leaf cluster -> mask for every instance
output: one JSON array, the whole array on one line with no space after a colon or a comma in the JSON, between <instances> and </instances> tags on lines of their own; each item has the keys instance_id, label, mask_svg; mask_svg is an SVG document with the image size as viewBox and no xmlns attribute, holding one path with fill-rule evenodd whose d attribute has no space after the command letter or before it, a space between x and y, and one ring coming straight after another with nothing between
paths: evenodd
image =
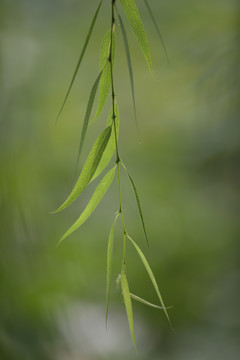
<instances>
[{"instance_id":1,"label":"leaf cluster","mask_svg":"<svg viewBox=\"0 0 240 360\"><path fill-rule=\"evenodd\" d=\"M102 199L112 184L116 171L118 175L119 208L109 234L107 250L107 276L106 299L106 324L109 308L110 290L112 270L111 269L113 256L114 232L117 220L121 217L123 234L123 254L120 278L122 293L128 319L130 331L134 346L136 347L132 303L132 299L152 307L163 310L170 324L170 321L167 310L159 290L156 280L148 262L141 249L130 236L126 229L124 215L122 207L120 172L120 166L124 169L128 177L134 193L143 230L148 245L149 243L138 192L135 184L132 178L119 155L118 137L119 133L119 112L114 89L114 78L113 73L115 53L115 40L116 24L115 11L117 12L127 59L136 126L139 133L137 120L133 72L129 45L123 20L117 7L118 0L111 0L111 26L104 36L101 44L99 73L92 87L87 105L83 122L75 170L76 171L84 144L89 124L93 123L100 115L106 103L110 91L111 93L112 103L105 127L95 141L83 166L79 176L72 190L67 198L54 212L58 212L63 210L74 202L91 182L103 173L115 153L116 159L113 166L103 177L98 184L85 208L78 218L59 240L58 244L80 227L90 216ZM130 292L126 270L126 242L132 244L141 260L149 276L160 302L160 306L151 303ZM122 10L129 22L145 58L149 69L152 73L152 62L147 38L140 15L134 0L119 0ZM88 45L103 1L101 0L95 12L67 92L57 118L58 119L63 109L71 90ZM143 0L152 19L165 49L161 35L148 2ZM98 100L96 112L91 120L92 110L97 92L98 90Z\"/></svg>"}]
</instances>

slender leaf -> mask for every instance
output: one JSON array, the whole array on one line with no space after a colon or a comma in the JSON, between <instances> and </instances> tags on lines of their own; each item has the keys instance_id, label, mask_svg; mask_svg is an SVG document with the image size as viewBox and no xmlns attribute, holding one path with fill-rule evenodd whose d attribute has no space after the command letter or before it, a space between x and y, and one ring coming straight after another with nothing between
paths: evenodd
<instances>
[{"instance_id":1,"label":"slender leaf","mask_svg":"<svg viewBox=\"0 0 240 360\"><path fill-rule=\"evenodd\" d=\"M152 20L157 32L163 48L168 64L169 64L169 59L166 47L162 36L160 30L154 17L153 13L149 4L148 0L144 0L144 2L146 6Z\"/></svg>"},{"instance_id":2,"label":"slender leaf","mask_svg":"<svg viewBox=\"0 0 240 360\"><path fill-rule=\"evenodd\" d=\"M88 102L86 111L84 119L83 124L80 141L79 147L78 154L75 167L74 176L75 178L75 174L80 157L84 142L86 135L87 130L92 109L96 93L99 83L102 73L102 71L101 71L98 76L91 90L90 96Z\"/></svg>"},{"instance_id":3,"label":"slender leaf","mask_svg":"<svg viewBox=\"0 0 240 360\"><path fill-rule=\"evenodd\" d=\"M135 34L139 44L142 50L148 65L148 66L151 72L152 70L152 65L148 42L142 22L140 15L137 8L134 0L120 0L121 4L126 15L127 16L130 23Z\"/></svg>"},{"instance_id":4,"label":"slender leaf","mask_svg":"<svg viewBox=\"0 0 240 360\"><path fill-rule=\"evenodd\" d=\"M100 161L97 169L92 179L93 180L101 174L101 173L105 168L111 159L113 155L116 148L115 133L114 129L112 129L111 135L108 143ZM119 110L117 105L115 101L115 113L116 119L115 117L116 131L117 137L118 139L119 129ZM107 126L111 126L113 121L112 115L113 117L112 109L108 117Z\"/></svg>"},{"instance_id":5,"label":"slender leaf","mask_svg":"<svg viewBox=\"0 0 240 360\"><path fill-rule=\"evenodd\" d=\"M58 243L58 245L67 237L73 232L76 230L85 222L95 209L103 197L110 186L113 180L115 172L115 167L114 167L106 174L100 183L95 190L89 202L84 210L80 216L77 220L61 238Z\"/></svg>"},{"instance_id":6,"label":"slender leaf","mask_svg":"<svg viewBox=\"0 0 240 360\"><path fill-rule=\"evenodd\" d=\"M172 329L172 327L168 313L164 303L158 287L156 280L152 271L144 255L141 250L131 237L128 234L127 236L130 241L131 241L138 253L146 269L154 287L159 299L162 306L165 314L168 320L171 327Z\"/></svg>"},{"instance_id":7,"label":"slender leaf","mask_svg":"<svg viewBox=\"0 0 240 360\"><path fill-rule=\"evenodd\" d=\"M136 110L135 95L134 86L133 73L131 60L130 51L129 47L128 42L126 31L121 17L118 13L120 25L124 43L124 45L126 53L128 67L130 80L131 85L132 101L133 99L134 115L137 131L140 138L140 133L138 123Z\"/></svg>"},{"instance_id":8,"label":"slender leaf","mask_svg":"<svg viewBox=\"0 0 240 360\"><path fill-rule=\"evenodd\" d=\"M140 201L136 187L132 178L126 168L124 164L122 163L123 166L129 178L134 191L135 196L138 207L140 217L144 233L147 244L149 247L149 243L147 234L145 225L142 211Z\"/></svg>"},{"instance_id":9,"label":"slender leaf","mask_svg":"<svg viewBox=\"0 0 240 360\"><path fill-rule=\"evenodd\" d=\"M164 308L161 306L156 305L149 302L143 299L142 298L135 295L131 293L130 294L131 298L148 306L159 309L163 310ZM173 307L171 307L166 307L166 309L169 309Z\"/></svg>"},{"instance_id":10,"label":"slender leaf","mask_svg":"<svg viewBox=\"0 0 240 360\"><path fill-rule=\"evenodd\" d=\"M133 343L136 350L136 345L135 339L134 324L133 315L132 304L129 289L127 278L124 270L122 270L121 275L121 284L122 292L126 310L127 315L129 324L130 331Z\"/></svg>"},{"instance_id":11,"label":"slender leaf","mask_svg":"<svg viewBox=\"0 0 240 360\"><path fill-rule=\"evenodd\" d=\"M90 26L89 30L86 37L82 51L79 58L74 72L72 78L67 92L62 105L58 114L56 121L58 121L68 97L74 82L80 66L83 58L89 41L95 24L100 8L103 0L101 0L98 6L91 23Z\"/></svg>"},{"instance_id":12,"label":"slender leaf","mask_svg":"<svg viewBox=\"0 0 240 360\"><path fill-rule=\"evenodd\" d=\"M58 212L64 209L72 203L80 194L88 184L92 178L96 170L105 149L109 140L111 133L111 127L107 127L100 135L96 140L92 148L84 165L81 173L72 191L66 200L55 212Z\"/></svg>"},{"instance_id":13,"label":"slender leaf","mask_svg":"<svg viewBox=\"0 0 240 360\"><path fill-rule=\"evenodd\" d=\"M105 35L102 42L101 46L100 55L100 70L102 70L103 71L99 87L99 93L98 106L96 112L96 113L92 122L95 121L100 114L106 102L110 87L111 83L111 65L109 61L110 52L111 40L111 28ZM115 31L113 31L112 56L112 61L114 61L115 47Z\"/></svg>"},{"instance_id":14,"label":"slender leaf","mask_svg":"<svg viewBox=\"0 0 240 360\"><path fill-rule=\"evenodd\" d=\"M107 321L109 304L110 290L111 275L112 263L113 244L114 236L114 231L116 222L119 215L119 212L116 216L110 231L108 242L107 255L107 278L106 297L106 327L107 325Z\"/></svg>"}]
</instances>

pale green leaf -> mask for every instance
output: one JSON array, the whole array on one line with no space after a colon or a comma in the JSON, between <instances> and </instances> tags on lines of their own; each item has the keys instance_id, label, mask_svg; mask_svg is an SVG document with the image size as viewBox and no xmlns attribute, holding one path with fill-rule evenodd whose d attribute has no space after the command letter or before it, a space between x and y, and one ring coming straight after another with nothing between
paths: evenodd
<instances>
[{"instance_id":1,"label":"pale green leaf","mask_svg":"<svg viewBox=\"0 0 240 360\"><path fill-rule=\"evenodd\" d=\"M99 86L99 95L98 104L97 108L96 113L92 122L97 119L97 118L100 114L106 102L110 87L111 83L111 64L109 61L111 42L111 28L105 35L102 42L101 46L100 55L100 68L103 72L101 78ZM115 32L113 28L112 49L112 62L114 62L115 44Z\"/></svg>"},{"instance_id":2,"label":"pale green leaf","mask_svg":"<svg viewBox=\"0 0 240 360\"><path fill-rule=\"evenodd\" d=\"M162 36L159 28L152 11L150 6L148 0L144 0L144 2L146 6L152 20L155 27L160 40L166 57L168 63L169 63L169 59L166 47Z\"/></svg>"},{"instance_id":3,"label":"pale green leaf","mask_svg":"<svg viewBox=\"0 0 240 360\"><path fill-rule=\"evenodd\" d=\"M125 273L124 270L122 270L121 275L121 285L124 302L128 319L129 326L132 339L135 349L136 349L135 335L134 328L134 324L133 315L132 304L129 289L127 278Z\"/></svg>"},{"instance_id":4,"label":"pale green leaf","mask_svg":"<svg viewBox=\"0 0 240 360\"><path fill-rule=\"evenodd\" d=\"M152 70L152 65L148 42L142 22L142 21L134 0L120 0L122 6L135 34L139 44L142 50L148 65L148 66L151 72Z\"/></svg>"},{"instance_id":5,"label":"pale green leaf","mask_svg":"<svg viewBox=\"0 0 240 360\"><path fill-rule=\"evenodd\" d=\"M67 237L73 232L79 228L89 217L93 212L103 197L110 186L113 180L116 166L110 170L104 177L100 183L95 190L89 202L84 210L80 216L77 220L62 237L59 241L58 245Z\"/></svg>"},{"instance_id":6,"label":"pale green leaf","mask_svg":"<svg viewBox=\"0 0 240 360\"><path fill-rule=\"evenodd\" d=\"M149 245L148 237L147 234L145 225L142 211L140 201L136 187L132 178L126 168L124 164L122 163L123 166L130 180L132 187L134 191L135 196L138 208L141 221L143 229L147 244Z\"/></svg>"},{"instance_id":7,"label":"pale green leaf","mask_svg":"<svg viewBox=\"0 0 240 360\"><path fill-rule=\"evenodd\" d=\"M114 128L112 130L110 138L105 150L103 154L97 169L92 179L93 180L100 175L102 171L103 171L111 159L115 151L116 147L115 133ZM116 119L115 117L116 130L117 138L118 140L119 128L119 110L117 105L115 101L115 113ZM107 122L107 126L112 126L113 127L114 125L112 125L113 119L112 116L113 116L112 109L109 114Z\"/></svg>"},{"instance_id":8,"label":"pale green leaf","mask_svg":"<svg viewBox=\"0 0 240 360\"><path fill-rule=\"evenodd\" d=\"M90 27L85 40L84 45L79 58L74 72L72 78L67 92L62 105L58 114L56 121L58 120L61 114L68 97L74 82L80 66L83 58L89 41L95 24L100 8L103 0L101 0L98 6L91 23L90 26Z\"/></svg>"},{"instance_id":9,"label":"pale green leaf","mask_svg":"<svg viewBox=\"0 0 240 360\"><path fill-rule=\"evenodd\" d=\"M151 280L157 294L162 307L171 327L172 329L172 327L168 313L161 295L155 278L153 273L143 253L139 247L129 235L127 235L128 238L134 246L138 253L142 261L149 276Z\"/></svg>"},{"instance_id":10,"label":"pale green leaf","mask_svg":"<svg viewBox=\"0 0 240 360\"><path fill-rule=\"evenodd\" d=\"M161 306L156 305L149 302L143 299L142 298L135 295L131 293L130 294L131 298L135 300L144 304L145 305L155 308L163 310L164 308ZM169 309L173 307L171 307L166 307L166 309Z\"/></svg>"},{"instance_id":11,"label":"pale green leaf","mask_svg":"<svg viewBox=\"0 0 240 360\"><path fill-rule=\"evenodd\" d=\"M126 31L121 17L119 13L119 20L122 33L127 60L128 67L130 80L131 86L131 90L133 103L134 113L135 122L137 130L139 136L140 138L140 133L138 124L136 110L135 95L134 86L133 73L131 60L130 51L129 47L128 42Z\"/></svg>"},{"instance_id":12,"label":"pale green leaf","mask_svg":"<svg viewBox=\"0 0 240 360\"><path fill-rule=\"evenodd\" d=\"M64 209L72 203L81 193L88 184L92 178L96 170L105 149L109 140L111 133L111 127L107 127L99 136L96 140L92 148L84 165L81 173L72 191L66 200L55 212L58 212Z\"/></svg>"},{"instance_id":13,"label":"pale green leaf","mask_svg":"<svg viewBox=\"0 0 240 360\"><path fill-rule=\"evenodd\" d=\"M83 124L80 141L78 154L76 163L75 170L75 172L80 158L80 157L84 142L86 135L87 130L92 109L96 93L99 83L102 73L102 71L101 71L98 76L91 90L90 96L88 102L86 111L84 119Z\"/></svg>"},{"instance_id":14,"label":"pale green leaf","mask_svg":"<svg viewBox=\"0 0 240 360\"><path fill-rule=\"evenodd\" d=\"M119 215L119 212L116 216L110 231L108 242L107 255L107 278L106 297L106 327L107 325L107 321L109 304L110 290L111 277L112 261L113 245L114 235L114 231L116 222Z\"/></svg>"}]
</instances>

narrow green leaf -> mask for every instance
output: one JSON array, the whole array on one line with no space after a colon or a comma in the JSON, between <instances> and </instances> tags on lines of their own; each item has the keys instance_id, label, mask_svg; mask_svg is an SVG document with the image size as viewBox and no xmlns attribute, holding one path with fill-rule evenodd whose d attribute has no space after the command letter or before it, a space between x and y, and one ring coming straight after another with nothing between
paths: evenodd
<instances>
[{"instance_id":1,"label":"narrow green leaf","mask_svg":"<svg viewBox=\"0 0 240 360\"><path fill-rule=\"evenodd\" d=\"M106 327L107 325L107 321L109 304L110 290L111 277L112 261L113 245L114 235L114 231L116 222L119 215L119 212L116 216L110 231L108 242L107 255L107 278L106 297Z\"/></svg>"},{"instance_id":2,"label":"narrow green leaf","mask_svg":"<svg viewBox=\"0 0 240 360\"><path fill-rule=\"evenodd\" d=\"M103 0L101 0L98 6L91 23L90 26L89 30L86 37L82 51L79 58L74 72L72 78L67 92L62 105L58 114L56 121L57 122L61 114L68 97L74 82L80 66L83 58L89 41L95 24L100 8Z\"/></svg>"},{"instance_id":3,"label":"narrow green leaf","mask_svg":"<svg viewBox=\"0 0 240 360\"><path fill-rule=\"evenodd\" d=\"M88 102L86 111L84 119L83 124L80 141L79 147L78 154L75 167L74 176L75 178L75 174L80 157L84 142L86 135L87 130L92 109L96 93L99 83L102 73L102 71L101 71L98 76L91 90L90 96Z\"/></svg>"},{"instance_id":4,"label":"narrow green leaf","mask_svg":"<svg viewBox=\"0 0 240 360\"><path fill-rule=\"evenodd\" d=\"M142 298L135 295L131 293L130 294L131 298L148 306L159 309L163 310L164 308L161 306L156 305L149 302L143 299ZM166 309L169 309L173 307L171 307L166 307Z\"/></svg>"},{"instance_id":5,"label":"narrow green leaf","mask_svg":"<svg viewBox=\"0 0 240 360\"><path fill-rule=\"evenodd\" d=\"M153 13L149 4L148 0L144 0L144 2L146 6L152 20L157 32L163 48L168 64L169 64L169 59L166 47L162 36L160 30L154 17Z\"/></svg>"},{"instance_id":6,"label":"narrow green leaf","mask_svg":"<svg viewBox=\"0 0 240 360\"><path fill-rule=\"evenodd\" d=\"M110 87L111 83L111 65L109 61L110 52L111 40L111 28L105 35L102 42L101 46L100 55L100 68L103 72L101 78L99 88L99 93L98 106L96 112L96 113L92 122L95 121L100 114L106 102ZM115 47L115 31L113 31L113 35L112 54L112 61L114 61Z\"/></svg>"},{"instance_id":7,"label":"narrow green leaf","mask_svg":"<svg viewBox=\"0 0 240 360\"><path fill-rule=\"evenodd\" d=\"M135 196L138 207L140 217L144 233L147 244L149 247L149 243L147 234L144 221L143 215L141 207L140 201L136 187L132 178L126 168L124 164L122 163L121 163L125 170L129 178L134 191Z\"/></svg>"},{"instance_id":8,"label":"narrow green leaf","mask_svg":"<svg viewBox=\"0 0 240 360\"><path fill-rule=\"evenodd\" d=\"M127 16L130 23L134 32L135 32L136 37L145 57L150 71L152 71L152 65L148 42L142 22L140 15L137 8L134 0L120 0L121 4L126 15Z\"/></svg>"},{"instance_id":9,"label":"narrow green leaf","mask_svg":"<svg viewBox=\"0 0 240 360\"><path fill-rule=\"evenodd\" d=\"M122 292L126 310L127 315L129 324L130 331L133 343L136 350L136 346L135 338L134 325L133 315L132 304L129 289L127 278L125 273L124 270L122 270L121 275L121 284Z\"/></svg>"},{"instance_id":10,"label":"narrow green leaf","mask_svg":"<svg viewBox=\"0 0 240 360\"><path fill-rule=\"evenodd\" d=\"M141 250L131 237L128 234L127 236L130 241L131 241L138 253L143 263L150 278L157 294L164 311L165 314L169 322L171 329L172 327L168 313L164 303L158 287L156 280L152 271L144 255Z\"/></svg>"},{"instance_id":11,"label":"narrow green leaf","mask_svg":"<svg viewBox=\"0 0 240 360\"><path fill-rule=\"evenodd\" d=\"M111 159L114 153L116 148L115 137L115 132L113 128L112 129L112 130L110 138L105 150L100 161L97 169L92 179L92 181L101 174L101 173L105 168ZM118 139L119 129L119 110L117 105L115 101L115 111L116 119L115 117L116 129L117 137ZM112 109L109 114L107 122L107 126L111 126L113 121L112 115L113 117Z\"/></svg>"},{"instance_id":12,"label":"narrow green leaf","mask_svg":"<svg viewBox=\"0 0 240 360\"><path fill-rule=\"evenodd\" d=\"M58 212L64 209L72 203L80 194L88 184L92 178L96 170L105 149L109 140L111 133L111 127L107 127L100 135L96 140L92 148L84 165L81 173L72 191L66 200L55 212Z\"/></svg>"},{"instance_id":13,"label":"narrow green leaf","mask_svg":"<svg viewBox=\"0 0 240 360\"><path fill-rule=\"evenodd\" d=\"M80 216L77 220L61 238L58 243L58 245L67 237L73 232L79 228L88 218L93 212L103 197L110 186L113 180L116 166L110 170L104 177L100 183L95 190L89 202Z\"/></svg>"},{"instance_id":14,"label":"narrow green leaf","mask_svg":"<svg viewBox=\"0 0 240 360\"><path fill-rule=\"evenodd\" d=\"M124 45L126 53L128 67L130 80L131 85L132 101L133 99L134 114L135 122L139 138L140 138L140 133L137 118L136 108L135 97L134 85L133 74L131 59L127 36L123 21L120 15L118 13L120 25L124 43Z\"/></svg>"}]
</instances>

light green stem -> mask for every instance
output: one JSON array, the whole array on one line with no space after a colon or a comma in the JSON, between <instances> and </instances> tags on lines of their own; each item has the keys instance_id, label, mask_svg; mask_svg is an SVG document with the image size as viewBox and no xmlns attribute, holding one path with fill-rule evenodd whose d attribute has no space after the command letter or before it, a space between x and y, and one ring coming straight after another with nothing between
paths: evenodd
<instances>
[{"instance_id":1,"label":"light green stem","mask_svg":"<svg viewBox=\"0 0 240 360\"><path fill-rule=\"evenodd\" d=\"M113 67L112 51L113 43L113 35L115 23L114 5L116 0L112 0L111 24L111 28L110 49L109 57L108 61L110 62L111 74L111 79L112 101L112 110L113 116L112 114L115 138L116 154L116 160L118 175L118 181L119 203L119 211L118 211L121 215L123 230L124 235L123 246L123 261L125 261L126 246L125 245L126 230L125 225L124 218L122 210L121 187L120 176L120 167L119 165L121 162L119 154L118 143L117 133L116 126L116 122L115 101L115 97L116 97L114 89Z\"/></svg>"}]
</instances>

